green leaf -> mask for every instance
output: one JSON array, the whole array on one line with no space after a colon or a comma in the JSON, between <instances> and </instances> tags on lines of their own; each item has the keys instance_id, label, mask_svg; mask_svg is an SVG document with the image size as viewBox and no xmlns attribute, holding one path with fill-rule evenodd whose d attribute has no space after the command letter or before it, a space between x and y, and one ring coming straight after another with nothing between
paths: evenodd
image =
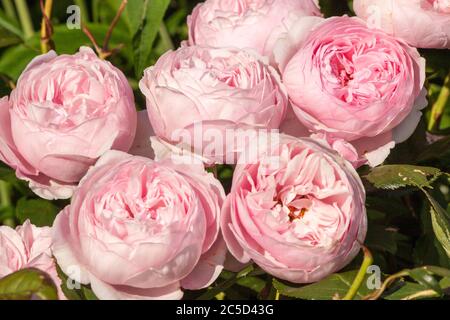
<instances>
[{"instance_id":1,"label":"green leaf","mask_svg":"<svg viewBox=\"0 0 450 320\"><path fill-rule=\"evenodd\" d=\"M61 280L61 289L67 299L72 300L83 300L84 295L82 291L81 290L81 284L79 284L80 289L69 289L67 285L68 281L68 277L67 276L61 269L58 264L56 267L58 276Z\"/></svg>"},{"instance_id":2,"label":"green leaf","mask_svg":"<svg viewBox=\"0 0 450 320\"><path fill-rule=\"evenodd\" d=\"M438 281L437 281L435 277L433 277L432 273L424 269L414 269L409 272L409 276L413 279L418 283L423 286L433 290L440 295L442 295L442 291Z\"/></svg>"},{"instance_id":3,"label":"green leaf","mask_svg":"<svg viewBox=\"0 0 450 320\"><path fill-rule=\"evenodd\" d=\"M21 73L34 57L40 54L39 46L40 42L40 36L37 32L31 39L27 40L27 44L22 44L6 49L0 57L0 73L4 73L16 81ZM75 29L71 30L65 25L54 25L54 34L52 38L55 44L57 54L72 54L78 51L81 46L90 46L91 42L81 30ZM131 43L129 35L119 30L114 30L110 43L110 47L115 47L122 43L126 45L120 52L131 59ZM108 26L99 24L88 23L87 25L93 36L97 39L103 39L108 29Z\"/></svg>"},{"instance_id":4,"label":"green leaf","mask_svg":"<svg viewBox=\"0 0 450 320\"><path fill-rule=\"evenodd\" d=\"M143 1L129 1L125 10L124 15L124 16L129 28L130 34L133 37L138 31L143 21L145 16L144 17L143 12L145 12L145 7L146 3Z\"/></svg>"},{"instance_id":5,"label":"green leaf","mask_svg":"<svg viewBox=\"0 0 450 320\"><path fill-rule=\"evenodd\" d=\"M261 292L261 290L263 290L266 284L263 280L257 277L244 277L246 278L239 279L237 282L238 285L245 287L252 290L256 292Z\"/></svg>"},{"instance_id":6,"label":"green leaf","mask_svg":"<svg viewBox=\"0 0 450 320\"><path fill-rule=\"evenodd\" d=\"M432 274L442 277L449 277L450 279L450 270L445 268L434 266L426 266L421 268Z\"/></svg>"},{"instance_id":7,"label":"green leaf","mask_svg":"<svg viewBox=\"0 0 450 320\"><path fill-rule=\"evenodd\" d=\"M23 38L23 33L20 27L17 22L11 19L1 10L0 11L0 27L1 27L13 34L20 40L24 39Z\"/></svg>"},{"instance_id":8,"label":"green leaf","mask_svg":"<svg viewBox=\"0 0 450 320\"><path fill-rule=\"evenodd\" d=\"M442 289L445 290L449 289L450 287L450 277L445 277L441 279L439 283Z\"/></svg>"},{"instance_id":9,"label":"green leaf","mask_svg":"<svg viewBox=\"0 0 450 320\"><path fill-rule=\"evenodd\" d=\"M235 284L240 280L246 277L251 277L260 275L265 273L261 269L257 268L253 265L249 265L239 272L230 277L223 282L211 288L199 297L198 296L197 300L209 300L214 299L214 297L220 293L225 291L231 287Z\"/></svg>"},{"instance_id":10,"label":"green leaf","mask_svg":"<svg viewBox=\"0 0 450 320\"><path fill-rule=\"evenodd\" d=\"M148 67L150 54L164 16L170 2L170 0L145 0L144 7L141 13L143 18L140 19L141 23L133 39L135 74L137 78L141 77L145 68Z\"/></svg>"},{"instance_id":11,"label":"green leaf","mask_svg":"<svg viewBox=\"0 0 450 320\"><path fill-rule=\"evenodd\" d=\"M98 300L98 299L90 287L82 285L82 289L81 289L83 293L85 300Z\"/></svg>"},{"instance_id":12,"label":"green leaf","mask_svg":"<svg viewBox=\"0 0 450 320\"><path fill-rule=\"evenodd\" d=\"M35 50L21 43L20 45L9 48L3 52L3 53L0 57L0 73L4 73L14 80L17 80L22 72L32 59L40 53L38 50Z\"/></svg>"},{"instance_id":13,"label":"green leaf","mask_svg":"<svg viewBox=\"0 0 450 320\"><path fill-rule=\"evenodd\" d=\"M58 299L56 286L50 277L45 273L37 269L29 268L31 269L26 269L20 270L1 279L0 282L0 300L29 300L33 299L46 300L56 300Z\"/></svg>"},{"instance_id":14,"label":"green leaf","mask_svg":"<svg viewBox=\"0 0 450 320\"><path fill-rule=\"evenodd\" d=\"M69 278L61 269L57 264L57 271L58 275L61 280L61 289L68 300L74 300L99 300L98 299L90 287L86 285L81 284ZM69 288L68 283L70 282L72 288Z\"/></svg>"},{"instance_id":15,"label":"green leaf","mask_svg":"<svg viewBox=\"0 0 450 320\"><path fill-rule=\"evenodd\" d=\"M32 199L28 200L23 198L18 201L16 208L16 215L20 222L23 223L28 219L35 225L39 227L46 226L52 226L58 212L59 212L59 208L55 206L52 202L46 200L40 199Z\"/></svg>"},{"instance_id":16,"label":"green leaf","mask_svg":"<svg viewBox=\"0 0 450 320\"><path fill-rule=\"evenodd\" d=\"M260 278L256 277L247 276L239 279L236 282L238 285L249 289L258 293L266 286L266 282ZM223 280L228 280L234 277L235 277L235 273L231 272L232 271L223 270L221 274L220 273L220 278L225 279Z\"/></svg>"},{"instance_id":17,"label":"green leaf","mask_svg":"<svg viewBox=\"0 0 450 320\"><path fill-rule=\"evenodd\" d=\"M445 290L447 290L450 283L447 279L450 278L450 270L448 269L436 266L426 266L418 268L403 270L395 275L391 276L391 282L397 280L398 282L389 289L390 293L385 294L384 298L391 300L400 299L408 300L438 297L443 295ZM418 283L407 282L402 278L409 277ZM436 277L436 276L442 278L439 282ZM376 291L375 294L379 295L380 291ZM396 290L393 293L392 290Z\"/></svg>"},{"instance_id":18,"label":"green leaf","mask_svg":"<svg viewBox=\"0 0 450 320\"><path fill-rule=\"evenodd\" d=\"M1 27L0 28L0 48L6 47L17 44L22 42L22 40L18 37L12 33L7 30L6 30Z\"/></svg>"},{"instance_id":19,"label":"green leaf","mask_svg":"<svg viewBox=\"0 0 450 320\"><path fill-rule=\"evenodd\" d=\"M294 298L312 300L329 300L342 299L346 294L350 288L358 272L357 270L337 274L333 274L322 280L313 284L300 287L291 287L274 279L274 287L283 295ZM365 283L370 275L367 274L362 286L359 289L354 299L359 300L363 297L371 292L373 290L368 289Z\"/></svg>"},{"instance_id":20,"label":"green leaf","mask_svg":"<svg viewBox=\"0 0 450 320\"><path fill-rule=\"evenodd\" d=\"M426 195L431 204L430 210L432 222L433 230L438 240L442 246L446 253L450 259L450 222L447 211L443 209L437 201L433 198L429 192L424 189L422 190Z\"/></svg>"},{"instance_id":21,"label":"green leaf","mask_svg":"<svg viewBox=\"0 0 450 320\"><path fill-rule=\"evenodd\" d=\"M442 173L438 168L426 167L407 165L385 165L373 169L366 177L376 188L387 189L396 189L407 186L412 186L421 188L426 187L431 187L431 183L437 179Z\"/></svg>"}]
</instances>

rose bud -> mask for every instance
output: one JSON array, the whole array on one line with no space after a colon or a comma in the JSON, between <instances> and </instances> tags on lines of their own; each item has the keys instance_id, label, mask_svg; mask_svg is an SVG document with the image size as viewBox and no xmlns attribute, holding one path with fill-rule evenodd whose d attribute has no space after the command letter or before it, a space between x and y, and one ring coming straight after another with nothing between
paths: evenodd
<instances>
[{"instance_id":1,"label":"rose bud","mask_svg":"<svg viewBox=\"0 0 450 320\"><path fill-rule=\"evenodd\" d=\"M280 46L275 54L275 58L280 64L283 74L282 78L286 87L295 113L304 126L313 133L320 133L331 146L338 145L345 148L345 154L352 154L352 162L357 166L366 163L372 166L380 165L385 159L394 145L404 141L413 133L421 118L421 111L427 104L424 86L425 74L425 61L414 48L382 31L371 29L359 18L343 17L318 19L303 30L294 24L291 30L295 31L288 37L280 38ZM299 25L305 25L306 20L301 20Z\"/></svg>"},{"instance_id":2,"label":"rose bud","mask_svg":"<svg viewBox=\"0 0 450 320\"><path fill-rule=\"evenodd\" d=\"M275 37L279 27L283 25L285 19L291 14L302 16L321 16L318 1L312 0L246 0L242 1L226 0L208 0L197 5L188 19L189 37L189 45L202 45L214 47L236 47L244 49L252 49L263 55L268 55L272 52L274 44L267 39Z\"/></svg>"},{"instance_id":3,"label":"rose bud","mask_svg":"<svg viewBox=\"0 0 450 320\"><path fill-rule=\"evenodd\" d=\"M226 247L219 233L220 209L225 196L223 188L213 175L206 172L202 164L175 165L169 160L158 162L143 157L133 156L117 151L109 151L90 169L75 192L71 202L57 217L54 224L54 255L62 270L70 276L69 271L76 268L79 272L77 281L83 284L90 284L95 295L100 299L180 299L183 294L181 288L195 290L209 286L218 276L222 270L226 252Z\"/></svg>"},{"instance_id":4,"label":"rose bud","mask_svg":"<svg viewBox=\"0 0 450 320\"><path fill-rule=\"evenodd\" d=\"M381 29L390 34L403 39L412 46L424 48L450 49L450 0L354 0L353 5L355 11L358 16L367 21L369 27Z\"/></svg>"},{"instance_id":5,"label":"rose bud","mask_svg":"<svg viewBox=\"0 0 450 320\"><path fill-rule=\"evenodd\" d=\"M351 165L329 149L309 138L299 139L288 136L281 136L279 143L258 151L256 158L247 164L238 165L234 173L232 189L225 202L222 210L221 225L223 235L231 254L242 263L247 263L251 260L271 275L296 283L304 283L315 282L345 267L357 254L365 238L367 226L365 206L365 191L359 176Z\"/></svg>"},{"instance_id":6,"label":"rose bud","mask_svg":"<svg viewBox=\"0 0 450 320\"><path fill-rule=\"evenodd\" d=\"M276 71L253 53L237 49L217 49L195 46L181 48L176 51L168 52L160 58L156 65L147 69L139 86L147 99L147 108L150 121L157 136L171 143L184 143L190 145L195 151L213 162L224 163L235 163L235 157L227 157L236 149L227 143L226 132L235 133L239 130L256 129L277 129L284 117L287 107L287 96ZM206 145L210 136L220 137L214 146ZM193 140L200 135L200 141ZM181 139L187 136L193 139Z\"/></svg>"},{"instance_id":7,"label":"rose bud","mask_svg":"<svg viewBox=\"0 0 450 320\"><path fill-rule=\"evenodd\" d=\"M53 51L36 58L29 64L18 80L17 86L11 94L9 101L5 97L0 104L0 160L15 168L18 178L29 181L31 189L40 196L47 199L70 198L74 188L89 168L102 154L111 149L128 151L134 139L136 127L136 111L134 103L133 93L124 74L110 63L99 59L90 48L84 47L77 54L57 56Z\"/></svg>"},{"instance_id":8,"label":"rose bud","mask_svg":"<svg viewBox=\"0 0 450 320\"><path fill-rule=\"evenodd\" d=\"M37 227L32 225L28 219L22 226L18 226L15 230L7 226L0 226L0 279L22 269L31 268L36 268L48 274L51 278L58 289L58 293L59 299L64 300L66 299L60 287L61 281L57 275L56 266L54 262L51 249L52 241L52 232L50 227Z\"/></svg>"}]
</instances>

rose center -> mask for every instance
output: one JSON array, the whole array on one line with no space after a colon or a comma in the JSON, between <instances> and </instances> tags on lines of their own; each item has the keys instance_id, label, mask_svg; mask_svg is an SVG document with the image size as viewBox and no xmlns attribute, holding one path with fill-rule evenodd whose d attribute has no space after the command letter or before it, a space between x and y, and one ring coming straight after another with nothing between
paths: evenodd
<instances>
[{"instance_id":1,"label":"rose center","mask_svg":"<svg viewBox=\"0 0 450 320\"><path fill-rule=\"evenodd\" d=\"M278 197L275 198L276 203L272 209L273 211L277 212L277 216L281 219L281 221L287 222L288 221L292 223L297 220L301 220L310 209L312 202L306 196L298 195L291 201L287 200L283 201Z\"/></svg>"},{"instance_id":2,"label":"rose center","mask_svg":"<svg viewBox=\"0 0 450 320\"><path fill-rule=\"evenodd\" d=\"M301 209L299 212L297 208L290 206L287 208L291 211L290 212L288 216L289 216L290 222L292 222L295 220L299 219L299 220L303 218L308 210L307 208L301 208Z\"/></svg>"}]
</instances>

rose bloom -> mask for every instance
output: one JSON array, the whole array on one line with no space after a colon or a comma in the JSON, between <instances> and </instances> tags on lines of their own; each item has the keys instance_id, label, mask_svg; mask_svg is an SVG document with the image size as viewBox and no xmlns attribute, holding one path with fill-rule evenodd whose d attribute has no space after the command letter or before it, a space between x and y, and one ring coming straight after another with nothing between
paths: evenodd
<instances>
[{"instance_id":1,"label":"rose bloom","mask_svg":"<svg viewBox=\"0 0 450 320\"><path fill-rule=\"evenodd\" d=\"M379 28L395 36L403 39L411 45L420 48L435 48L439 49L444 48L450 49L450 0L354 0L353 5L357 15L367 21L370 27Z\"/></svg>"},{"instance_id":2,"label":"rose bloom","mask_svg":"<svg viewBox=\"0 0 450 320\"><path fill-rule=\"evenodd\" d=\"M196 151L215 162L223 163L227 149L225 141L212 148L210 152L206 150L198 150L208 138L206 132L219 131L219 137L225 137L225 131L252 128L277 129L284 118L287 107L287 95L276 71L256 55L242 50L221 48L219 49L194 46L181 48L167 53L160 58L156 65L147 69L139 86L147 99L147 108L150 121L157 136L169 142L178 143L182 142L194 145L198 141L181 141L184 130L190 138L194 136L193 131L200 127L200 135L204 134Z\"/></svg>"},{"instance_id":3,"label":"rose bloom","mask_svg":"<svg viewBox=\"0 0 450 320\"><path fill-rule=\"evenodd\" d=\"M77 54L57 56L53 51L35 58L27 67L18 80L17 86L11 94L10 99L4 98L0 101L0 160L14 168L18 177L30 182L31 189L40 196L47 199L70 198L75 186L84 175L89 167L106 151L112 149L127 151L132 144L136 128L136 113L132 91L123 73L108 62L98 58L90 48L84 47Z\"/></svg>"},{"instance_id":4,"label":"rose bloom","mask_svg":"<svg viewBox=\"0 0 450 320\"><path fill-rule=\"evenodd\" d=\"M421 117L420 110L427 105L425 88L423 89L425 77L425 61L416 50L405 43L378 30L370 29L361 19L343 16L326 19L302 20L292 26L290 35L279 38L279 46L274 55L283 72L283 80L288 92L295 113L304 126L314 133L318 133L332 146L339 146L340 151L345 150L344 155L357 166L366 163L375 166L383 162L395 144L405 141L414 131Z\"/></svg>"},{"instance_id":5,"label":"rose bloom","mask_svg":"<svg viewBox=\"0 0 450 320\"><path fill-rule=\"evenodd\" d=\"M232 189L225 202L222 211L221 226L224 238L231 253L240 263L247 263L252 260L267 272L279 278L298 283L306 283L318 281L345 266L356 256L365 238L367 226L365 207L365 190L358 175L351 165L336 154L310 138L298 139L288 136L282 136L279 143L259 151L255 161L251 161L245 165L238 165L234 173Z\"/></svg>"},{"instance_id":6,"label":"rose bloom","mask_svg":"<svg viewBox=\"0 0 450 320\"><path fill-rule=\"evenodd\" d=\"M262 54L272 53L273 48L273 44L266 41L273 36L279 26L283 24L283 20L293 13L304 16L312 15L321 16L318 1L312 0L245 0L241 1L229 0L208 0L203 3L198 4L188 18L189 36L189 45L205 45L215 47L229 47L231 46L246 49L251 48Z\"/></svg>"},{"instance_id":7,"label":"rose bloom","mask_svg":"<svg viewBox=\"0 0 450 320\"><path fill-rule=\"evenodd\" d=\"M74 194L71 203L57 217L54 224L54 256L64 272L70 276L70 270L78 270L79 279L74 279L83 284L90 284L98 299L179 299L183 296L181 288L195 290L206 287L216 279L222 270L226 252L226 247L219 233L219 220L220 210L225 194L220 182L205 171L202 164L175 165L169 160L159 162L117 151L108 151L89 171Z\"/></svg>"},{"instance_id":8,"label":"rose bloom","mask_svg":"<svg viewBox=\"0 0 450 320\"><path fill-rule=\"evenodd\" d=\"M0 279L19 270L29 268L36 268L48 274L54 282L58 290L59 299L66 299L60 287L61 281L58 277L55 264L52 255L51 247L52 243L52 235L51 228L47 227L37 227L32 225L28 219L22 226L18 226L15 230L7 226L0 226Z\"/></svg>"}]
</instances>

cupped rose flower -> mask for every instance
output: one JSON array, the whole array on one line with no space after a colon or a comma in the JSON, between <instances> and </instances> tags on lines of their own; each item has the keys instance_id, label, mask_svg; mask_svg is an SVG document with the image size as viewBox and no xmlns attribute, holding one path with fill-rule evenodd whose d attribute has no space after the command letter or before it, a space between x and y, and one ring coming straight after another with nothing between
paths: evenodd
<instances>
[{"instance_id":1,"label":"cupped rose flower","mask_svg":"<svg viewBox=\"0 0 450 320\"><path fill-rule=\"evenodd\" d=\"M182 48L167 53L160 58L156 65L147 69L140 83L140 88L147 98L147 109L151 123L157 136L171 143L184 143L193 147L195 151L213 162L224 163L228 152L236 151L226 144L226 132L235 132L240 129L277 129L284 118L287 107L287 95L276 71L255 54L238 49L219 48L221 49L194 46ZM210 148L206 148L211 135L218 136L223 140Z\"/></svg>"},{"instance_id":2,"label":"cupped rose flower","mask_svg":"<svg viewBox=\"0 0 450 320\"><path fill-rule=\"evenodd\" d=\"M370 27L382 29L388 33L403 39L412 46L424 48L450 49L450 0L354 0L353 4L356 14L363 19L366 20Z\"/></svg>"},{"instance_id":3,"label":"cupped rose flower","mask_svg":"<svg viewBox=\"0 0 450 320\"><path fill-rule=\"evenodd\" d=\"M220 210L225 194L218 180L205 171L202 164L174 165L169 159L159 162L117 151L109 151L90 169L74 194L71 203L57 217L54 224L54 255L63 271L70 275L70 270L79 270L79 283L90 284L97 297L102 299L180 299L183 295L181 288L194 290L206 287L216 279L222 270L226 252L225 244L219 233Z\"/></svg>"},{"instance_id":4,"label":"cupped rose flower","mask_svg":"<svg viewBox=\"0 0 450 320\"><path fill-rule=\"evenodd\" d=\"M282 136L279 143L259 152L255 160L246 165L238 165L234 174L232 189L225 202L222 210L221 225L223 236L232 255L243 264L252 260L267 272L282 279L297 283L306 283L318 281L345 266L356 256L365 238L367 226L365 207L365 192L361 181L353 167L334 152L312 139L298 139L288 136Z\"/></svg>"},{"instance_id":5,"label":"cupped rose flower","mask_svg":"<svg viewBox=\"0 0 450 320\"><path fill-rule=\"evenodd\" d=\"M189 39L188 43L191 45L203 45L215 47L236 47L244 49L250 48L264 55L268 55L272 52L274 43L267 39L274 38L287 17L291 14L295 14L299 16L321 16L318 1L316 0L224 0L208 0L203 3L198 4L193 11L191 16L188 17Z\"/></svg>"},{"instance_id":6,"label":"cupped rose flower","mask_svg":"<svg viewBox=\"0 0 450 320\"><path fill-rule=\"evenodd\" d=\"M98 58L90 48L84 47L77 54L57 56L53 51L36 58L29 64L19 79L16 87L11 94L10 99L5 98L0 101L0 160L14 168L18 177L30 181L30 187L41 197L49 199L70 197L76 184L101 155L111 149L127 151L133 142L136 128L136 113L132 91L123 73L108 62Z\"/></svg>"},{"instance_id":7,"label":"cupped rose flower","mask_svg":"<svg viewBox=\"0 0 450 320\"><path fill-rule=\"evenodd\" d=\"M66 299L60 287L61 281L57 275L56 266L54 262L51 249L52 241L52 232L50 227L37 227L32 225L28 219L23 225L17 227L15 230L7 226L0 226L0 279L19 270L29 268L36 268L48 274L54 282L58 290L59 299Z\"/></svg>"},{"instance_id":8,"label":"cupped rose flower","mask_svg":"<svg viewBox=\"0 0 450 320\"><path fill-rule=\"evenodd\" d=\"M274 54L283 73L283 80L288 92L294 111L298 118L311 132L324 134L331 145L338 139L345 143L351 143L357 152L356 164L366 163L375 166L383 162L393 145L405 141L414 131L421 117L421 109L427 105L426 92L423 88L425 77L425 61L416 50L405 43L379 30L369 29L362 19L343 16L306 22L305 20L299 21L299 25L308 26L303 29L293 23L292 33L280 39L280 46Z\"/></svg>"}]
</instances>

